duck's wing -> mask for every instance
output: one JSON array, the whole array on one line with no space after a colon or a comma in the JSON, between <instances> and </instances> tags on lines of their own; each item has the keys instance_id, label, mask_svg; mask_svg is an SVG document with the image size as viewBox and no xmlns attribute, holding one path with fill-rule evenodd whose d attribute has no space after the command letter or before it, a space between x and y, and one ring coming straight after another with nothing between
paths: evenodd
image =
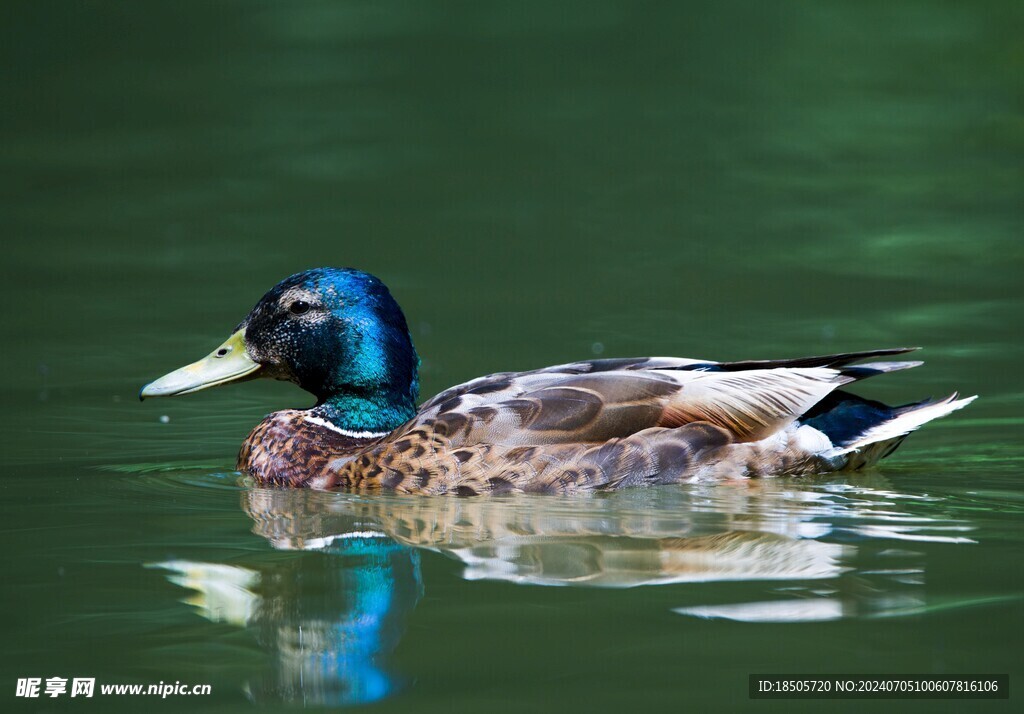
<instances>
[{"instance_id":1,"label":"duck's wing","mask_svg":"<svg viewBox=\"0 0 1024 714\"><path fill-rule=\"evenodd\" d=\"M481 378L451 389L426 403L415 419L392 438L417 430L440 433L454 447L481 443L512 446L529 446L564 443L596 443L629 436L651 427L676 427L703 420L727 430L735 441L759 440L790 424L837 387L860 378L919 364L911 362L891 362L853 367L843 366L863 358L902 353L903 348L790 360L737 363L723 363L675 358L646 358L581 362L522 373L504 373Z\"/></svg>"},{"instance_id":2,"label":"duck's wing","mask_svg":"<svg viewBox=\"0 0 1024 714\"><path fill-rule=\"evenodd\" d=\"M868 359L898 355L920 349L915 346L776 360L753 360L724 362L702 359L666 357L609 358L574 362L523 372L503 372L481 377L445 390L424 403L419 410L422 415L427 415L447 404L478 405L504 397L515 398L537 386L550 383L552 375L572 376L610 372L649 372L653 370L708 372L732 372L760 369L827 367L838 368Z\"/></svg>"},{"instance_id":3,"label":"duck's wing","mask_svg":"<svg viewBox=\"0 0 1024 714\"><path fill-rule=\"evenodd\" d=\"M726 429L735 441L758 440L789 424L834 389L856 378L830 368L782 368L739 372L613 371L582 375L549 374L533 376L518 383L516 389L527 387L515 395L507 392L511 386L490 394L472 393L448 401L414 419L409 429L424 428L445 437L452 447L482 444L525 446L572 443L596 443L629 436L652 427L672 428L702 420Z\"/></svg>"}]
</instances>

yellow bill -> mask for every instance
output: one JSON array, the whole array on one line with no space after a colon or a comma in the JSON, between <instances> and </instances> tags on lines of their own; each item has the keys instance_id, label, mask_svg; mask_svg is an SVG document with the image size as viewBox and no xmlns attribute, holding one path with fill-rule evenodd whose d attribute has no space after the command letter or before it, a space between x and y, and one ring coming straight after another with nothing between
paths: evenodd
<instances>
[{"instance_id":1,"label":"yellow bill","mask_svg":"<svg viewBox=\"0 0 1024 714\"><path fill-rule=\"evenodd\" d=\"M227 383L245 379L260 369L261 365L251 359L246 352L244 338L244 330L239 330L207 357L169 373L143 387L139 394L140 400L149 397L166 397L190 393Z\"/></svg>"}]
</instances>

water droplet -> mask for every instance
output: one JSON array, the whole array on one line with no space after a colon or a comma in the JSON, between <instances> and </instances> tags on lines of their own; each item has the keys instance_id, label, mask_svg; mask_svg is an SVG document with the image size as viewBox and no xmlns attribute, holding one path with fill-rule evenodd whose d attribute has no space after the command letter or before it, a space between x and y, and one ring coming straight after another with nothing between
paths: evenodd
<instances>
[{"instance_id":1,"label":"water droplet","mask_svg":"<svg viewBox=\"0 0 1024 714\"><path fill-rule=\"evenodd\" d=\"M169 423L170 419L169 415L162 415L159 417L159 421L164 424L165 424Z\"/></svg>"}]
</instances>

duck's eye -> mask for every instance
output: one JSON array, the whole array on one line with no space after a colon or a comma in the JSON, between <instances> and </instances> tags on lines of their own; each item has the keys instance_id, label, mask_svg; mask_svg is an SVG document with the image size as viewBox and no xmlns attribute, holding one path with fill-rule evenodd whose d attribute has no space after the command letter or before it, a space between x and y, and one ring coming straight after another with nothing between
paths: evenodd
<instances>
[{"instance_id":1,"label":"duck's eye","mask_svg":"<svg viewBox=\"0 0 1024 714\"><path fill-rule=\"evenodd\" d=\"M290 312L295 315L301 315L306 313L310 310L311 306L307 301L298 300L291 303L289 307Z\"/></svg>"}]
</instances>

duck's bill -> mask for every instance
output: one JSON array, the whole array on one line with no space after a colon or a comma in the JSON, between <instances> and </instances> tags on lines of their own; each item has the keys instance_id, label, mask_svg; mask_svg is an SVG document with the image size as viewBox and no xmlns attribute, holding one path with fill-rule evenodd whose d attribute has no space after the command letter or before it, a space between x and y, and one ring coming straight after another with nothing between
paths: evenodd
<instances>
[{"instance_id":1,"label":"duck's bill","mask_svg":"<svg viewBox=\"0 0 1024 714\"><path fill-rule=\"evenodd\" d=\"M255 377L261 365L251 359L246 352L244 337L244 330L239 330L207 357L169 373L143 387L139 395L141 400L150 397L166 397L187 394L211 387Z\"/></svg>"}]
</instances>

